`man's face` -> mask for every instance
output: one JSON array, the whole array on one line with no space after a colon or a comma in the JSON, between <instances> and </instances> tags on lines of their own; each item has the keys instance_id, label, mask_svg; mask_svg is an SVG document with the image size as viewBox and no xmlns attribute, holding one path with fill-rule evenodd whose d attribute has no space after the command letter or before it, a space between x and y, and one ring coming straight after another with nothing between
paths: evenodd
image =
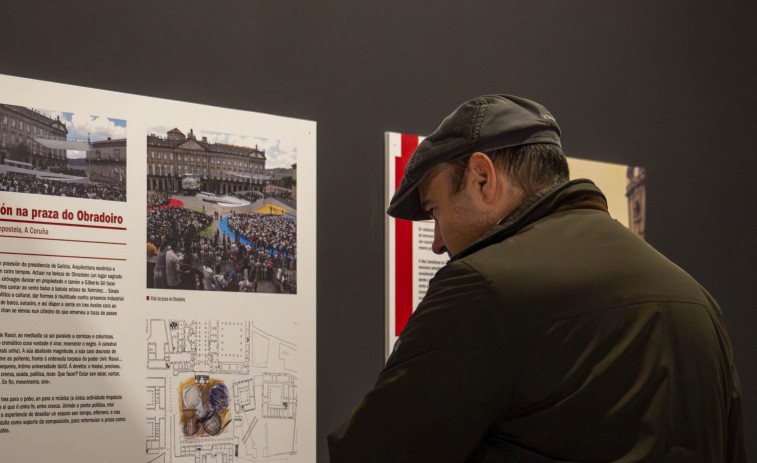
<instances>
[{"instance_id":1,"label":"man's face","mask_svg":"<svg viewBox=\"0 0 757 463\"><path fill-rule=\"evenodd\" d=\"M480 205L472 191L465 184L460 192L454 193L449 176L449 168L445 165L441 165L434 168L419 186L419 192L422 205L435 222L435 232L432 250L437 254L447 253L453 256L475 241L491 226L482 223L484 215Z\"/></svg>"}]
</instances>

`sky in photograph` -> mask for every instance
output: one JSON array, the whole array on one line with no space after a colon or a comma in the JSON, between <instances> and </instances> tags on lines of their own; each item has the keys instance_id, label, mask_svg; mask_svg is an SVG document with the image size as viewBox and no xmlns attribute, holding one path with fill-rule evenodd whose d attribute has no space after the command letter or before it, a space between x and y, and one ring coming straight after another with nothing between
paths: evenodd
<instances>
[{"instance_id":1,"label":"sky in photograph","mask_svg":"<svg viewBox=\"0 0 757 463\"><path fill-rule=\"evenodd\" d=\"M279 168L291 168L292 164L297 163L297 149L296 145L292 143L288 143L284 140L268 137L250 136L230 134L209 131L205 131L195 128L184 128L174 126L160 125L148 128L147 133L165 138L170 130L177 128L186 136L192 130L196 139L201 140L206 136L209 143L218 143L251 148L257 148L265 152L266 160L265 169Z\"/></svg>"},{"instance_id":2,"label":"sky in photograph","mask_svg":"<svg viewBox=\"0 0 757 463\"><path fill-rule=\"evenodd\" d=\"M122 139L126 138L126 121L118 119L96 116L82 115L68 112L56 111L49 111L41 110L40 112L53 119L60 117L61 121L65 124L68 131L67 139L89 139L92 141L106 140L109 136L112 139ZM67 158L72 159L86 158L86 151L67 150Z\"/></svg>"}]
</instances>

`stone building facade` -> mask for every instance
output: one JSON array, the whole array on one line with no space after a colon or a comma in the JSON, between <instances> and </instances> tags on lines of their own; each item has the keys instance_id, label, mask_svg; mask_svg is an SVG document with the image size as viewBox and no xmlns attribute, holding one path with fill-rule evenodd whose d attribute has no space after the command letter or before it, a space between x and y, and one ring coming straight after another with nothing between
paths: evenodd
<instances>
[{"instance_id":1,"label":"stone building facade","mask_svg":"<svg viewBox=\"0 0 757 463\"><path fill-rule=\"evenodd\" d=\"M24 163L23 167L48 169L60 171L66 168L67 161L65 149L54 149L48 148L39 143L36 139L57 140L66 141L68 132L66 126L59 118L53 119L29 108L6 104L0 104L0 163L4 163L8 160Z\"/></svg>"},{"instance_id":2,"label":"stone building facade","mask_svg":"<svg viewBox=\"0 0 757 463\"><path fill-rule=\"evenodd\" d=\"M87 165L86 169L90 182L103 183L116 183L125 184L126 180L126 139L114 139L109 138L106 140L91 142L91 149L86 153Z\"/></svg>"},{"instance_id":3,"label":"stone building facade","mask_svg":"<svg viewBox=\"0 0 757 463\"><path fill-rule=\"evenodd\" d=\"M244 191L253 191L262 193L266 184L265 164L266 160L265 151L257 148L238 146L208 142L206 136L198 140L190 128L189 135L184 135L177 127L167 133L166 138L151 134L147 136L147 190L174 193L182 192L182 180L188 177L198 181L200 190L221 195L231 194Z\"/></svg>"}]
</instances>

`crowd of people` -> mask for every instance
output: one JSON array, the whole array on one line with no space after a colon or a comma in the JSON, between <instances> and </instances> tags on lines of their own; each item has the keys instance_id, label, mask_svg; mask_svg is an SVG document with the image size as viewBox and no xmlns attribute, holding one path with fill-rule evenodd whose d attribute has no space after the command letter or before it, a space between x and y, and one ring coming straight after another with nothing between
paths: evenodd
<instances>
[{"instance_id":1,"label":"crowd of people","mask_svg":"<svg viewBox=\"0 0 757 463\"><path fill-rule=\"evenodd\" d=\"M169 204L172 197L166 193L160 192L152 192L147 194L147 207L152 208L165 206Z\"/></svg>"},{"instance_id":2,"label":"crowd of people","mask_svg":"<svg viewBox=\"0 0 757 463\"><path fill-rule=\"evenodd\" d=\"M14 172L0 173L0 191L27 193L69 197L122 201L126 201L126 188L125 184L84 183L63 181L41 178L31 174L25 174Z\"/></svg>"},{"instance_id":3,"label":"crowd of people","mask_svg":"<svg viewBox=\"0 0 757 463\"><path fill-rule=\"evenodd\" d=\"M192 244L199 241L200 233L212 223L212 219L204 213L180 207L148 209L147 213L147 228L148 240L158 247L165 240L169 243L173 243L175 247L180 247L181 252L192 248Z\"/></svg>"},{"instance_id":4,"label":"crowd of people","mask_svg":"<svg viewBox=\"0 0 757 463\"><path fill-rule=\"evenodd\" d=\"M258 292L267 288L279 293L296 293L295 269L296 259L284 259L280 253L272 253L230 239L227 235L223 235L223 239L217 244L215 238L202 241L193 258L197 259L202 265L202 279L196 279L194 289L242 292Z\"/></svg>"},{"instance_id":5,"label":"crowd of people","mask_svg":"<svg viewBox=\"0 0 757 463\"><path fill-rule=\"evenodd\" d=\"M246 213L230 215L226 223L234 236L240 238L242 242L247 241L255 248L264 250L270 254L282 254L285 258L296 255L296 222L293 218L275 215L255 213Z\"/></svg>"},{"instance_id":6,"label":"crowd of people","mask_svg":"<svg viewBox=\"0 0 757 463\"><path fill-rule=\"evenodd\" d=\"M230 215L227 222L234 235L230 236L217 230L213 236L203 236L199 233L212 223L212 216L180 207L148 209L147 231L148 235L147 249L148 265L151 257L155 257L154 278L147 283L150 287L243 292L273 291L283 293L296 293L296 222L292 219L256 213Z\"/></svg>"}]
</instances>

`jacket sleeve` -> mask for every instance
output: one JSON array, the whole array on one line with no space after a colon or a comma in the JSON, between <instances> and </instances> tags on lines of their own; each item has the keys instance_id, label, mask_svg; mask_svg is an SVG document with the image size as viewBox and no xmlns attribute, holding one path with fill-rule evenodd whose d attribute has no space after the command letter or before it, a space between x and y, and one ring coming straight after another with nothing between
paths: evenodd
<instances>
[{"instance_id":1,"label":"jacket sleeve","mask_svg":"<svg viewBox=\"0 0 757 463\"><path fill-rule=\"evenodd\" d=\"M497 305L486 280L464 264L453 262L439 272L430 285L428 292L407 324L376 384L355 409L349 421L329 437L330 463L462 462L472 453L499 412L496 405L504 393L500 385L497 391L490 379L502 371L505 351L494 327Z\"/></svg>"}]
</instances>

